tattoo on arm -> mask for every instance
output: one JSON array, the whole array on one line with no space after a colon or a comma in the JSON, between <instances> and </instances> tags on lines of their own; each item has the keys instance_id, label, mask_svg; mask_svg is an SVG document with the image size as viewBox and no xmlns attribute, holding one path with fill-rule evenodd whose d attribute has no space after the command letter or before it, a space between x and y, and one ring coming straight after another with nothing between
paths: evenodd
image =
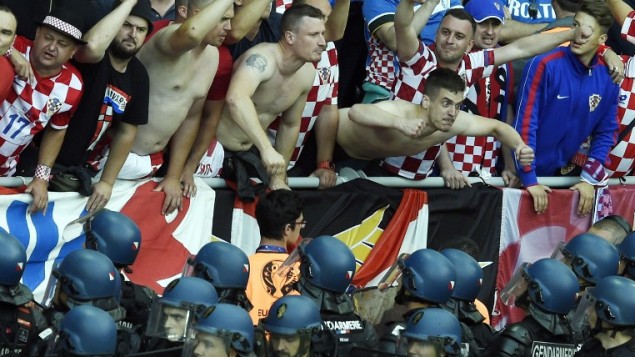
<instances>
[{"instance_id":1,"label":"tattoo on arm","mask_svg":"<svg viewBox=\"0 0 635 357\"><path fill-rule=\"evenodd\" d=\"M246 60L246 65L256 68L260 73L263 73L268 63L266 58L263 56L259 54L251 54Z\"/></svg>"}]
</instances>

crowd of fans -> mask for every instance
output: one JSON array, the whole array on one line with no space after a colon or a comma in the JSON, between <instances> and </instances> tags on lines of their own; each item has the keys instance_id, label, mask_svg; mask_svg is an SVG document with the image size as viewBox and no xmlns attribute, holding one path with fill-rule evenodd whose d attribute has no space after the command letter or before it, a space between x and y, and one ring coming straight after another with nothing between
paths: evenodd
<instances>
[{"instance_id":1,"label":"crowd of fans","mask_svg":"<svg viewBox=\"0 0 635 357\"><path fill-rule=\"evenodd\" d=\"M574 238L547 258L523 265L500 295L504 302L525 310L525 319L496 332L487 324L489 311L476 299L483 275L475 259L459 250L419 250L399 257L375 294L389 303L377 322L360 312L370 310L350 285L357 266L350 248L334 237L324 236L302 241L290 255L286 246L295 244L305 223L301 203L287 185L287 176L317 176L323 189L334 185L338 169L349 166L372 175L395 175L417 180L440 174L449 188L460 189L470 184L466 177L499 175L511 186L523 185L532 196L537 214L547 210L549 187L539 184L537 176L580 176L578 215L591 214L596 188L605 186L608 178L629 175L635 161L631 94L635 72L627 49L609 34L616 19L627 42L634 39L633 7L621 0L509 0L471 0L466 4L452 0L335 0L176 0L98 0L4 1L0 14L0 176L33 176L25 191L33 196L30 212L46 211L49 191L77 191L88 197L87 210L96 211L107 205L115 180L163 176L156 190L164 192L163 215L182 207L183 198L197 194L193 176L220 176L235 181L239 198L252 201L257 193L249 178L258 177L272 191L260 200L256 214L262 237L258 250L250 258L237 248L222 242L210 243L185 263L184 273L159 293L126 280L125 273L142 247L140 234L133 222L117 212L103 211L87 223L85 248L68 254L54 269L42 305L35 303L29 288L19 282L26 262L26 250L15 237L1 231L0 269L1 355L116 356L155 354L193 356L404 356L635 355L635 316L633 272L635 237L623 219L615 217ZM368 54L365 68L360 67L360 54Z\"/></svg>"},{"instance_id":2,"label":"crowd of fans","mask_svg":"<svg viewBox=\"0 0 635 357\"><path fill-rule=\"evenodd\" d=\"M622 1L501 1L379 0L373 1L331 0L191 0L64 0L32 2L2 1L2 54L0 175L33 176L26 190L34 197L29 211L46 211L48 191L77 191L88 197L87 209L92 211L106 206L115 180L163 177L156 190L165 192L164 215L182 207L182 199L197 194L193 176L220 176L236 182L239 198L252 201L256 194L249 178L257 177L271 189L287 188L288 176L318 176L321 189L334 186L338 169L352 167L372 176L396 175L417 180L433 175L442 176L447 187L459 189L469 185L468 176L501 176L510 187L524 187L531 194L537 214L546 211L550 189L537 181L538 176L579 176L582 181L570 188L579 192L578 215L591 214L596 188L606 186L608 178L629 175L635 162L631 103L632 77L630 44L614 34L616 22L621 25L621 38L632 40L632 6ZM358 58L367 58L364 68Z\"/></svg>"}]
</instances>

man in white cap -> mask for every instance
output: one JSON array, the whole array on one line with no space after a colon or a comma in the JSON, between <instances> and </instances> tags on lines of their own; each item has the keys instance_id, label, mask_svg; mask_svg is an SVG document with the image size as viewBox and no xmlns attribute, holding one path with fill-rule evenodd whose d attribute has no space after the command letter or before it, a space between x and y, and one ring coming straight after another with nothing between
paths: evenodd
<instances>
[{"instance_id":1,"label":"man in white cap","mask_svg":"<svg viewBox=\"0 0 635 357\"><path fill-rule=\"evenodd\" d=\"M69 121L81 97L82 91L82 81L78 70L66 62L74 55L78 45L85 43L81 40L84 27L83 18L63 8L56 8L40 23L33 41L17 36L11 56L23 56L28 59L34 72L34 80L25 80L15 77L12 89L5 100L0 105L0 176L10 176L14 174L19 155L37 133L45 129L40 146L34 178L24 191L34 196L28 212L46 211L48 196L48 183L52 166L60 149Z\"/></svg>"}]
</instances>

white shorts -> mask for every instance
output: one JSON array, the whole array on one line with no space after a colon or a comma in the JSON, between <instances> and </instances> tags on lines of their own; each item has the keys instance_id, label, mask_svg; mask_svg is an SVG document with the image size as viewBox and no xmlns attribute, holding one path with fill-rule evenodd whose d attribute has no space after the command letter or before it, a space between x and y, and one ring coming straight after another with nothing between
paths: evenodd
<instances>
[{"instance_id":1,"label":"white shorts","mask_svg":"<svg viewBox=\"0 0 635 357\"><path fill-rule=\"evenodd\" d=\"M224 159L224 150L221 144L214 139L211 143L208 149L205 153L201 159L194 175L194 176L207 178L218 177L222 168Z\"/></svg>"}]
</instances>

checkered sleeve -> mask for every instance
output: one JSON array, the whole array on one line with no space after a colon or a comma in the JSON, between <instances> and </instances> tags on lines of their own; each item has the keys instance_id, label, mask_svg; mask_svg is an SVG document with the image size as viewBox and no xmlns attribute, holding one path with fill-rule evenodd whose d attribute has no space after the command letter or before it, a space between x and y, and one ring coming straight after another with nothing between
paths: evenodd
<instances>
[{"instance_id":1,"label":"checkered sleeve","mask_svg":"<svg viewBox=\"0 0 635 357\"><path fill-rule=\"evenodd\" d=\"M625 19L621 29L621 36L627 41L631 43L635 44L635 11L631 11Z\"/></svg>"}]
</instances>

